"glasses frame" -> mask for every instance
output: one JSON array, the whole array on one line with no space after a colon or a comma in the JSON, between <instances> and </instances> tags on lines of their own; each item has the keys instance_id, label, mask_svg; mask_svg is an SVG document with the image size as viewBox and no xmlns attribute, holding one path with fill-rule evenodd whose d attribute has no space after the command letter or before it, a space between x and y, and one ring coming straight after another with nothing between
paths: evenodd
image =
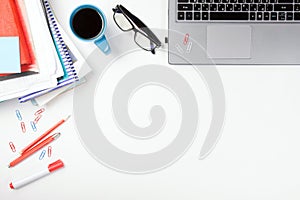
<instances>
[{"instance_id":1,"label":"glasses frame","mask_svg":"<svg viewBox=\"0 0 300 200\"><path fill-rule=\"evenodd\" d=\"M116 24L122 31L126 32L133 31L135 32L134 39L135 43L141 48L146 51L151 51L154 55L155 53L155 49L160 47L162 45L160 41L152 31L138 18L129 11L123 6L121 5L117 5L113 10L114 13L113 18ZM124 16L128 21L131 25L132 28L125 30L119 25L116 19L116 14L123 14ZM141 34L148 39L149 39L150 43L150 48L152 49L147 49L142 46L138 43L136 39L137 37L137 33Z\"/></svg>"}]
</instances>

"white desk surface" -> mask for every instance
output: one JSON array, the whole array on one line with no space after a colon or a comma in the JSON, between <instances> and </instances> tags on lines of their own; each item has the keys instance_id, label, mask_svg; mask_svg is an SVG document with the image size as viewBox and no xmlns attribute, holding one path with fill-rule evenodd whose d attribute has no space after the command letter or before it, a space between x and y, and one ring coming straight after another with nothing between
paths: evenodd
<instances>
[{"instance_id":1,"label":"white desk surface","mask_svg":"<svg viewBox=\"0 0 300 200\"><path fill-rule=\"evenodd\" d=\"M0 191L0 200L16 200L20 199L37 200L69 199L76 200L84 199L123 200L141 199L146 200L186 199L191 200L253 200L300 200L300 194L300 128L299 124L300 116L300 68L276 67L222 67L218 69L223 81L226 97L226 121L224 126L223 135L213 152L205 160L197 160L203 142L208 121L206 115L209 111L206 106L205 88L199 84L199 90L196 94L199 102L200 117L204 131L199 127L199 135L187 153L177 162L165 169L158 172L144 175L133 175L117 172L97 162L84 148L77 133L73 115L69 121L57 129L63 134L58 140L51 144L53 151L52 157L39 160L40 152L32 156L14 168L8 169L7 164L18 155L9 149L9 142L13 141L18 151L60 119L72 113L72 92L57 99L48 105L37 127L38 131L33 133L28 123L33 117L34 112L39 109L29 103L19 104L14 100L5 102L0 104ZM68 22L71 11L79 5L88 3L96 5L104 11L108 19L107 37L121 32L113 22L111 9L117 4L122 4L144 21L149 27L167 29L167 0L163 1L159 0L145 1L132 0L108 1L51 0L52 5L63 27L70 33ZM62 159L65 163L65 168L51 175L18 190L11 190L8 185L12 180L16 180L42 169L57 159ZM74 42L86 58L95 49L94 45L80 41L70 34ZM24 120L27 124L27 133L21 133L20 128L20 123L14 114L16 109L20 110ZM142 124L147 122L148 113L132 112L132 119ZM143 99L143 94L147 97L147 93L141 93L137 100ZM181 72L188 75L188 70L181 68ZM168 96L163 96L162 101L168 101ZM171 110L168 116L173 114ZM144 60L140 58L141 64Z\"/></svg>"}]
</instances>

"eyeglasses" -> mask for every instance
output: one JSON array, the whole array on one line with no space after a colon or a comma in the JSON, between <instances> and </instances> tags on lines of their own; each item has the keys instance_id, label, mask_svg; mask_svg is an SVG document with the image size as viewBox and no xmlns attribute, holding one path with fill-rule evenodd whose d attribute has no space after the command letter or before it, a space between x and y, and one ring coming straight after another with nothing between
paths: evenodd
<instances>
[{"instance_id":1,"label":"eyeglasses","mask_svg":"<svg viewBox=\"0 0 300 200\"><path fill-rule=\"evenodd\" d=\"M155 53L155 49L160 47L161 46L161 42L160 41L150 29L139 19L127 10L124 6L120 5L117 5L116 7L112 9L114 13L113 17L115 22L120 29L125 32L129 31L133 31L135 32L134 39L135 42L138 46L147 51L151 51L154 55Z\"/></svg>"}]
</instances>

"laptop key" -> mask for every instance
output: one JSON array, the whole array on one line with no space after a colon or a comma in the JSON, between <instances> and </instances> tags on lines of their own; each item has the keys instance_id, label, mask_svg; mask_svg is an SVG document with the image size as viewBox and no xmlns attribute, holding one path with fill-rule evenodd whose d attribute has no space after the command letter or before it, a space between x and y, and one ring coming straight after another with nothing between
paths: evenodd
<instances>
[{"instance_id":1,"label":"laptop key","mask_svg":"<svg viewBox=\"0 0 300 200\"><path fill-rule=\"evenodd\" d=\"M217 4L210 4L210 11L217 11Z\"/></svg>"},{"instance_id":2,"label":"laptop key","mask_svg":"<svg viewBox=\"0 0 300 200\"><path fill-rule=\"evenodd\" d=\"M194 20L200 20L201 18L200 12L194 12Z\"/></svg>"},{"instance_id":3,"label":"laptop key","mask_svg":"<svg viewBox=\"0 0 300 200\"><path fill-rule=\"evenodd\" d=\"M233 11L233 4L226 4L226 11Z\"/></svg>"},{"instance_id":4,"label":"laptop key","mask_svg":"<svg viewBox=\"0 0 300 200\"><path fill-rule=\"evenodd\" d=\"M209 4L202 4L202 10L205 11L209 11Z\"/></svg>"},{"instance_id":5,"label":"laptop key","mask_svg":"<svg viewBox=\"0 0 300 200\"><path fill-rule=\"evenodd\" d=\"M184 16L184 12L178 12L178 14L177 19L180 20L184 20L185 19Z\"/></svg>"},{"instance_id":6,"label":"laptop key","mask_svg":"<svg viewBox=\"0 0 300 200\"><path fill-rule=\"evenodd\" d=\"M208 12L202 12L202 20L208 20Z\"/></svg>"},{"instance_id":7,"label":"laptop key","mask_svg":"<svg viewBox=\"0 0 300 200\"><path fill-rule=\"evenodd\" d=\"M201 9L201 4L194 4L194 10L196 11L200 11Z\"/></svg>"},{"instance_id":8,"label":"laptop key","mask_svg":"<svg viewBox=\"0 0 300 200\"><path fill-rule=\"evenodd\" d=\"M278 3L293 3L293 0L278 0Z\"/></svg>"},{"instance_id":9,"label":"laptop key","mask_svg":"<svg viewBox=\"0 0 300 200\"><path fill-rule=\"evenodd\" d=\"M250 20L255 20L256 18L256 13L255 12L251 12L250 15Z\"/></svg>"},{"instance_id":10,"label":"laptop key","mask_svg":"<svg viewBox=\"0 0 300 200\"><path fill-rule=\"evenodd\" d=\"M192 20L193 19L192 15L193 17L193 13L191 12L186 12L186 20Z\"/></svg>"},{"instance_id":11,"label":"laptop key","mask_svg":"<svg viewBox=\"0 0 300 200\"><path fill-rule=\"evenodd\" d=\"M286 19L286 15L285 12L279 12L278 15L278 20L283 21Z\"/></svg>"},{"instance_id":12,"label":"laptop key","mask_svg":"<svg viewBox=\"0 0 300 200\"><path fill-rule=\"evenodd\" d=\"M293 13L292 12L288 12L286 15L286 20L290 20L289 21L293 20Z\"/></svg>"},{"instance_id":13,"label":"laptop key","mask_svg":"<svg viewBox=\"0 0 300 200\"><path fill-rule=\"evenodd\" d=\"M234 4L234 11L241 11L241 4Z\"/></svg>"},{"instance_id":14,"label":"laptop key","mask_svg":"<svg viewBox=\"0 0 300 200\"><path fill-rule=\"evenodd\" d=\"M250 4L250 11L257 11L257 4Z\"/></svg>"},{"instance_id":15,"label":"laptop key","mask_svg":"<svg viewBox=\"0 0 300 200\"><path fill-rule=\"evenodd\" d=\"M258 11L265 11L265 4L258 4Z\"/></svg>"},{"instance_id":16,"label":"laptop key","mask_svg":"<svg viewBox=\"0 0 300 200\"><path fill-rule=\"evenodd\" d=\"M293 11L293 4L275 4L274 7L274 11Z\"/></svg>"},{"instance_id":17,"label":"laptop key","mask_svg":"<svg viewBox=\"0 0 300 200\"><path fill-rule=\"evenodd\" d=\"M268 21L270 18L270 13L268 12L264 12L264 17L262 18L266 21Z\"/></svg>"},{"instance_id":18,"label":"laptop key","mask_svg":"<svg viewBox=\"0 0 300 200\"><path fill-rule=\"evenodd\" d=\"M300 20L300 13L299 12L295 12L297 13L294 13L294 20Z\"/></svg>"},{"instance_id":19,"label":"laptop key","mask_svg":"<svg viewBox=\"0 0 300 200\"><path fill-rule=\"evenodd\" d=\"M178 4L178 10L181 11L192 11L193 9L193 5L191 4Z\"/></svg>"},{"instance_id":20,"label":"laptop key","mask_svg":"<svg viewBox=\"0 0 300 200\"><path fill-rule=\"evenodd\" d=\"M249 4L242 4L242 11L249 11Z\"/></svg>"},{"instance_id":21,"label":"laptop key","mask_svg":"<svg viewBox=\"0 0 300 200\"><path fill-rule=\"evenodd\" d=\"M266 7L266 11L273 11L273 4L267 4Z\"/></svg>"},{"instance_id":22,"label":"laptop key","mask_svg":"<svg viewBox=\"0 0 300 200\"><path fill-rule=\"evenodd\" d=\"M225 11L225 4L218 4L218 11Z\"/></svg>"},{"instance_id":23,"label":"laptop key","mask_svg":"<svg viewBox=\"0 0 300 200\"><path fill-rule=\"evenodd\" d=\"M248 20L249 18L248 12L210 12L210 20Z\"/></svg>"},{"instance_id":24,"label":"laptop key","mask_svg":"<svg viewBox=\"0 0 300 200\"><path fill-rule=\"evenodd\" d=\"M276 21L277 21L277 13L276 12L272 12L271 15L271 20Z\"/></svg>"},{"instance_id":25,"label":"laptop key","mask_svg":"<svg viewBox=\"0 0 300 200\"><path fill-rule=\"evenodd\" d=\"M300 11L300 4L295 4L294 7L294 11Z\"/></svg>"},{"instance_id":26,"label":"laptop key","mask_svg":"<svg viewBox=\"0 0 300 200\"><path fill-rule=\"evenodd\" d=\"M257 17L256 15L257 20L262 20L262 12L257 12Z\"/></svg>"},{"instance_id":27,"label":"laptop key","mask_svg":"<svg viewBox=\"0 0 300 200\"><path fill-rule=\"evenodd\" d=\"M178 2L183 3L185 3L186 1L186 3L190 1L188 0L178 0Z\"/></svg>"}]
</instances>

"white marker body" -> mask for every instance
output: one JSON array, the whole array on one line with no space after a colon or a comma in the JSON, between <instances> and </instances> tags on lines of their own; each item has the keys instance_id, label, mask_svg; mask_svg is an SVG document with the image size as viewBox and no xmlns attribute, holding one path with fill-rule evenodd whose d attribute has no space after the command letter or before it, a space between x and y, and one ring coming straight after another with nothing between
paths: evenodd
<instances>
[{"instance_id":1,"label":"white marker body","mask_svg":"<svg viewBox=\"0 0 300 200\"><path fill-rule=\"evenodd\" d=\"M44 170L35 174L18 181L14 182L11 183L11 184L13 188L13 189L17 189L22 187L41 178L50 174L50 172L47 168L46 170Z\"/></svg>"}]
</instances>

